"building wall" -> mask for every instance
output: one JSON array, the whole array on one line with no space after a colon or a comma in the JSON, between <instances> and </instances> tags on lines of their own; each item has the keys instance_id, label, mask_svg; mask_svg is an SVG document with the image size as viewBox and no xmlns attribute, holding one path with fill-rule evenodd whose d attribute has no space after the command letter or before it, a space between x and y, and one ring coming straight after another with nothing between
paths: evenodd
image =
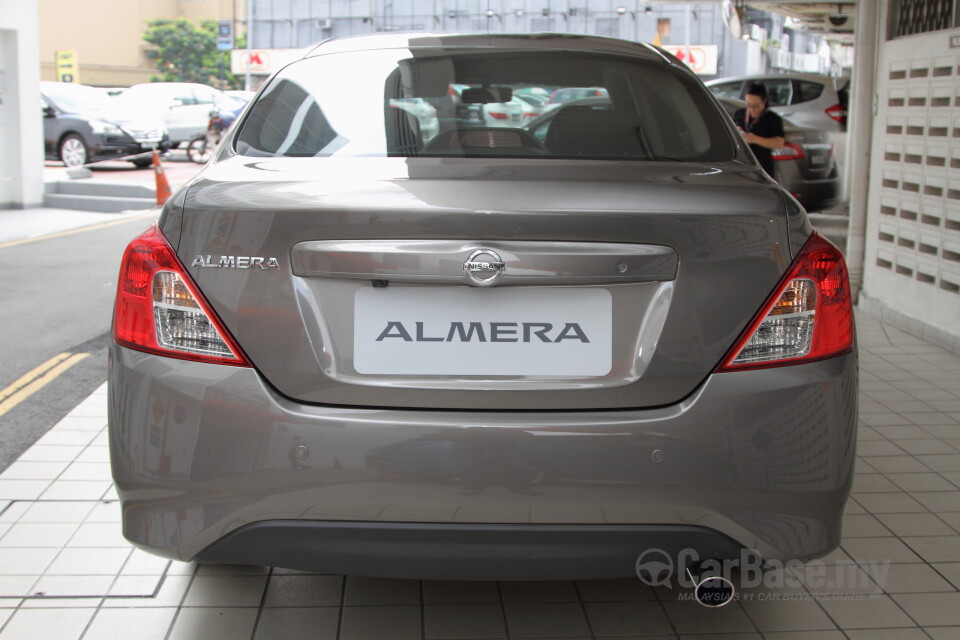
<instances>
[{"instance_id":1,"label":"building wall","mask_svg":"<svg viewBox=\"0 0 960 640\"><path fill-rule=\"evenodd\" d=\"M38 82L37 51L37 0L0 0L0 142L0 209L40 206L43 200L42 155L43 143L39 93L35 90Z\"/></svg>"},{"instance_id":2,"label":"building wall","mask_svg":"<svg viewBox=\"0 0 960 640\"><path fill-rule=\"evenodd\" d=\"M960 49L951 47L950 38L960 36L960 28L892 39L880 45L877 70L877 112L873 128L873 154L870 175L862 304L915 334L960 353L960 152Z\"/></svg>"},{"instance_id":3,"label":"building wall","mask_svg":"<svg viewBox=\"0 0 960 640\"><path fill-rule=\"evenodd\" d=\"M345 37L382 31L481 32L523 33L532 32L580 33L654 43L658 36L658 24L669 21L669 30L659 33L659 43L665 45L718 44L718 74L701 76L704 80L730 75L767 72L776 52L764 53L759 38L785 40L781 16L767 16L768 29L752 30L755 39L733 39L724 21L720 3L660 4L638 0L449 0L440 3L435 0L253 0L254 33L252 43L254 49L302 49L332 37ZM787 67L810 62L802 55L784 51L778 58L788 62ZM822 41L818 35L794 35L792 45L805 47L807 38ZM822 63L816 63L817 70L829 70L828 56Z\"/></svg>"},{"instance_id":4,"label":"building wall","mask_svg":"<svg viewBox=\"0 0 960 640\"><path fill-rule=\"evenodd\" d=\"M79 63L79 81L84 84L99 86L124 86L149 81L151 76L157 73L153 63L146 56L147 44L141 39L147 20L185 18L193 21L231 19L243 20L247 0L84 0L80 5L74 0L39 0L41 80L55 80L54 53L58 50L76 50Z\"/></svg>"}]
</instances>

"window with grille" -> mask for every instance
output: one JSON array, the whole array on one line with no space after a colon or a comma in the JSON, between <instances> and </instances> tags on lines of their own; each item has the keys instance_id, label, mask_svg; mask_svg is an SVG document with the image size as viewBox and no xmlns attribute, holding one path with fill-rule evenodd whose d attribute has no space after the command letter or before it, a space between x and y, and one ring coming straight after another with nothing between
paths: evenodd
<instances>
[{"instance_id":1,"label":"window with grille","mask_svg":"<svg viewBox=\"0 0 960 640\"><path fill-rule=\"evenodd\" d=\"M894 0L891 7L890 38L929 32L960 26L960 11L957 10L960 0Z\"/></svg>"}]
</instances>

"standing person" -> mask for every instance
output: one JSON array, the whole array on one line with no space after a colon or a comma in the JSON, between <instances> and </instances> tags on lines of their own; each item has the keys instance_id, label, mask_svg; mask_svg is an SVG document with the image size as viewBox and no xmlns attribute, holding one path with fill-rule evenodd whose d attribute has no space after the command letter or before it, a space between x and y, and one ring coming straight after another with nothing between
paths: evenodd
<instances>
[{"instance_id":1,"label":"standing person","mask_svg":"<svg viewBox=\"0 0 960 640\"><path fill-rule=\"evenodd\" d=\"M783 122L779 115L769 110L768 105L768 96L766 88L762 83L753 83L748 88L745 98L746 107L737 111L734 116L734 120L762 167L772 178L774 174L772 151L785 145L785 136Z\"/></svg>"}]
</instances>

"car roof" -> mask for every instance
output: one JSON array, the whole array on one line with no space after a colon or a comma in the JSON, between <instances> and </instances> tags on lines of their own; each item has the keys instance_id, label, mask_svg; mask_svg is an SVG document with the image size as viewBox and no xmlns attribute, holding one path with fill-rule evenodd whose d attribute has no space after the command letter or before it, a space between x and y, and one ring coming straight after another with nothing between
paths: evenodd
<instances>
[{"instance_id":1,"label":"car roof","mask_svg":"<svg viewBox=\"0 0 960 640\"><path fill-rule=\"evenodd\" d=\"M838 82L846 78L837 77L824 74L806 73L793 72L791 73L776 73L750 74L724 77L705 82L705 86L711 86L716 84L736 81L778 79L795 79L812 81L826 84Z\"/></svg>"},{"instance_id":2,"label":"car roof","mask_svg":"<svg viewBox=\"0 0 960 640\"><path fill-rule=\"evenodd\" d=\"M334 53L400 48L434 48L529 49L553 49L573 51L588 51L638 56L676 66L672 59L651 45L612 38L574 34L542 33L493 34L487 33L463 33L459 34L414 32L404 33L371 34L330 39L319 44L308 52L304 57L312 57Z\"/></svg>"}]
</instances>

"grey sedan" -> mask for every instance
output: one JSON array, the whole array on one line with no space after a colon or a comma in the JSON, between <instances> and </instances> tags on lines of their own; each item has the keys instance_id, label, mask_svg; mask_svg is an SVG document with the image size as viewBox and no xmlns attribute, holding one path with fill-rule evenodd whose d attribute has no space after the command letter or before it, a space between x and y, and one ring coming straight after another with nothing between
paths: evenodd
<instances>
[{"instance_id":1,"label":"grey sedan","mask_svg":"<svg viewBox=\"0 0 960 640\"><path fill-rule=\"evenodd\" d=\"M163 557L212 563L261 564L355 575L442 579L583 579L638 575L639 560L658 552L658 565L700 572L704 559L735 558L748 549L771 561L820 557L837 547L852 474L857 416L857 355L847 271L839 251L812 230L803 208L760 169L719 105L687 68L653 46L604 38L556 35L384 34L327 41L271 77L202 172L168 201L158 224L133 240L122 259L111 348L109 427L112 467L122 506L124 535L135 544ZM458 100L470 105L502 103L528 87L604 90L612 108L595 110L560 104L542 139L521 128L477 126L452 117L426 142L416 114L390 107L392 100Z\"/></svg>"}]
</instances>

